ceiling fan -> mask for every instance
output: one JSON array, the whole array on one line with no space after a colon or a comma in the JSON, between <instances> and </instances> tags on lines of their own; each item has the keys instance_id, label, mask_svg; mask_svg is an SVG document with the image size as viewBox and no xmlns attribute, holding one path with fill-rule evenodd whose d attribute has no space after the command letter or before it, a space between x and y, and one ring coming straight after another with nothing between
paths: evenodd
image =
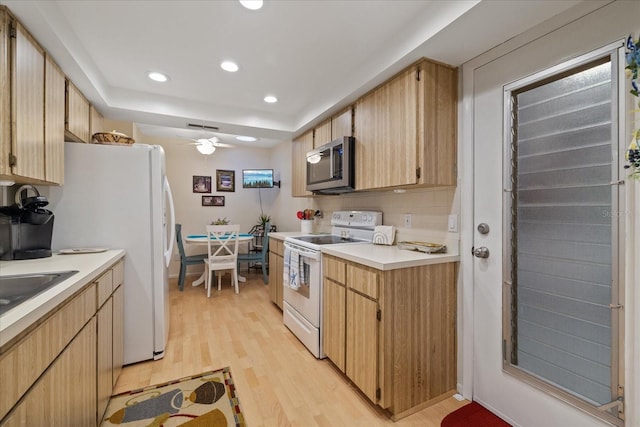
<instances>
[{"instance_id":1,"label":"ceiling fan","mask_svg":"<svg viewBox=\"0 0 640 427\"><path fill-rule=\"evenodd\" d=\"M206 137L207 128L209 128L217 130L217 127L211 127L203 125L199 127L205 132L205 136L196 139L188 138L189 140L194 141L192 144L196 145L197 150L201 153L207 155L211 154L218 148L234 148L234 145L218 142L221 140L216 136ZM194 127L197 125L188 124L188 126Z\"/></svg>"}]
</instances>

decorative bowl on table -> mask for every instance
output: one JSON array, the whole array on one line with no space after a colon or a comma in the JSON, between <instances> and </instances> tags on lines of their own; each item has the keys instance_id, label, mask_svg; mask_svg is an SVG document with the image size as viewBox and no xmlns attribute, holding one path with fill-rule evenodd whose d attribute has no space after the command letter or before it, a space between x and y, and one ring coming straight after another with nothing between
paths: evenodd
<instances>
[{"instance_id":1,"label":"decorative bowl on table","mask_svg":"<svg viewBox=\"0 0 640 427\"><path fill-rule=\"evenodd\" d=\"M112 132L101 132L95 133L92 137L95 142L102 144L111 144L130 145L135 143L135 140L125 134L113 130Z\"/></svg>"}]
</instances>

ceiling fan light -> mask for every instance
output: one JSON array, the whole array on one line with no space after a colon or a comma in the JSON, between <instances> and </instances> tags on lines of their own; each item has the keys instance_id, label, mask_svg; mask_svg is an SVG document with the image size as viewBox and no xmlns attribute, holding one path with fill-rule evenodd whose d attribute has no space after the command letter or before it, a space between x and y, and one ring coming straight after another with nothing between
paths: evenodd
<instances>
[{"instance_id":1,"label":"ceiling fan light","mask_svg":"<svg viewBox=\"0 0 640 427\"><path fill-rule=\"evenodd\" d=\"M214 145L210 142L210 141L206 140L204 141L208 141L206 143L198 141L199 142L196 146L197 149L201 154L208 155L212 154L216 149Z\"/></svg>"}]
</instances>

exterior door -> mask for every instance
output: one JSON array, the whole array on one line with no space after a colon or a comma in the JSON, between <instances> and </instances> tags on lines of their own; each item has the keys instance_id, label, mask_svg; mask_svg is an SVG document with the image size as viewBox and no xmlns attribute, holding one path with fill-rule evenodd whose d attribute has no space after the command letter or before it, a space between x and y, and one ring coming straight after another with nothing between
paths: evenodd
<instances>
[{"instance_id":1,"label":"exterior door","mask_svg":"<svg viewBox=\"0 0 640 427\"><path fill-rule=\"evenodd\" d=\"M576 40L577 46L555 42L560 38L566 42L566 27L535 41L523 48L515 50L473 70L473 160L474 164L473 181L473 244L475 249L484 248L488 249L488 257L483 258L480 250L473 259L474 296L473 371L473 398L514 425L533 426L600 426L606 424L596 418L508 373L503 370L503 306L508 304L508 292L504 292L503 257L509 249L505 244L502 221L505 196L510 190L504 173L505 151L505 126L510 120L509 112L505 112L505 86L541 71L549 69L586 50L580 46L581 37L574 33L571 38ZM488 227L476 228L483 223Z\"/></svg>"}]
</instances>

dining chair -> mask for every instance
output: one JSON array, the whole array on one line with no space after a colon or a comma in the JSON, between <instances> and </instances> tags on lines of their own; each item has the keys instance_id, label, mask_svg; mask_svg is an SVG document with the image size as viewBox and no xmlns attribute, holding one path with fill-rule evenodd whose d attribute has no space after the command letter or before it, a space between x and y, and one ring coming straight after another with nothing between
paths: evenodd
<instances>
[{"instance_id":1,"label":"dining chair","mask_svg":"<svg viewBox=\"0 0 640 427\"><path fill-rule=\"evenodd\" d=\"M185 253L181 231L181 224L176 224L175 226L177 245L180 257L180 267L178 284L180 291L183 291L185 278L186 274L187 266L192 265L200 265L207 258L207 254L200 254L187 256Z\"/></svg>"},{"instance_id":2,"label":"dining chair","mask_svg":"<svg viewBox=\"0 0 640 427\"><path fill-rule=\"evenodd\" d=\"M211 282L211 272L225 270L232 270L232 284L235 288L235 293L239 293L237 261L238 253L238 236L240 229L240 224L234 225L210 225L206 227L208 239L208 257L204 260L206 272L205 281L205 285L207 289L207 296L210 297L212 283ZM221 274L218 274L218 290L221 291Z\"/></svg>"},{"instance_id":3,"label":"dining chair","mask_svg":"<svg viewBox=\"0 0 640 427\"><path fill-rule=\"evenodd\" d=\"M262 247L260 252L251 252L244 254L238 254L238 271L240 268L240 262L260 262L262 270L264 283L268 285L267 260L268 260L267 256L269 248L269 235L270 223L266 222L264 229L264 233L262 241Z\"/></svg>"}]
</instances>

